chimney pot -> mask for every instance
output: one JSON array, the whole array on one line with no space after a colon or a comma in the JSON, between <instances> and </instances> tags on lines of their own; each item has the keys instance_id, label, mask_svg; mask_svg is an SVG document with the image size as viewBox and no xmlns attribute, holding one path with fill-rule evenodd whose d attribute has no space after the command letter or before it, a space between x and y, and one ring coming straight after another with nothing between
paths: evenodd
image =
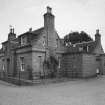
<instances>
[{"instance_id":1,"label":"chimney pot","mask_svg":"<svg viewBox=\"0 0 105 105\"><path fill-rule=\"evenodd\" d=\"M52 8L48 6L47 7L47 13L52 13Z\"/></svg>"},{"instance_id":2,"label":"chimney pot","mask_svg":"<svg viewBox=\"0 0 105 105\"><path fill-rule=\"evenodd\" d=\"M99 34L99 29L97 29L96 32L96 34Z\"/></svg>"}]
</instances>

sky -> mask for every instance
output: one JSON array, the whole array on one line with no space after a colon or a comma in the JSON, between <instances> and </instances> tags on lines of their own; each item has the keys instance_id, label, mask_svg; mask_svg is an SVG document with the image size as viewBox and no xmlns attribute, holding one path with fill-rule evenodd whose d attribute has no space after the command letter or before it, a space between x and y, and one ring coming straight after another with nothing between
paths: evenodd
<instances>
[{"instance_id":1,"label":"sky","mask_svg":"<svg viewBox=\"0 0 105 105\"><path fill-rule=\"evenodd\" d=\"M87 32L94 40L94 36L96 32L96 29L99 29L100 31L102 42L102 44L105 51L105 0L0 0L0 43L7 40L10 27L8 26L12 25L15 29L15 34L16 32L17 36L29 30L29 29L31 26L33 30L37 29L43 26L44 24L43 15L46 11L46 7L49 6L52 8L52 11L55 16L55 27L58 33L61 38L72 31L83 31Z\"/></svg>"}]
</instances>

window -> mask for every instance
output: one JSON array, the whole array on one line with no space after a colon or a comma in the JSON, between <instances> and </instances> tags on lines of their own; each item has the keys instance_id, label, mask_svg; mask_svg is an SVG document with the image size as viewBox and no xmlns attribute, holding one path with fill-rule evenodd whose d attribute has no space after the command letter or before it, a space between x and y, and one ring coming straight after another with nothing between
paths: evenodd
<instances>
[{"instance_id":1,"label":"window","mask_svg":"<svg viewBox=\"0 0 105 105\"><path fill-rule=\"evenodd\" d=\"M58 66L59 70L61 67L61 61L59 57L58 58L58 64L59 62Z\"/></svg>"},{"instance_id":2,"label":"window","mask_svg":"<svg viewBox=\"0 0 105 105\"><path fill-rule=\"evenodd\" d=\"M2 67L3 71L5 71L5 67L3 63Z\"/></svg>"},{"instance_id":3,"label":"window","mask_svg":"<svg viewBox=\"0 0 105 105\"><path fill-rule=\"evenodd\" d=\"M58 39L56 39L56 47L58 47Z\"/></svg>"},{"instance_id":4,"label":"window","mask_svg":"<svg viewBox=\"0 0 105 105\"><path fill-rule=\"evenodd\" d=\"M20 57L20 61L21 71L24 71L25 69L24 58L25 57Z\"/></svg>"},{"instance_id":5,"label":"window","mask_svg":"<svg viewBox=\"0 0 105 105\"><path fill-rule=\"evenodd\" d=\"M43 45L45 48L45 41L43 41Z\"/></svg>"},{"instance_id":6,"label":"window","mask_svg":"<svg viewBox=\"0 0 105 105\"><path fill-rule=\"evenodd\" d=\"M2 61L2 70L5 71L4 59Z\"/></svg>"},{"instance_id":7,"label":"window","mask_svg":"<svg viewBox=\"0 0 105 105\"><path fill-rule=\"evenodd\" d=\"M86 53L87 51L87 46L83 46L83 49Z\"/></svg>"},{"instance_id":8,"label":"window","mask_svg":"<svg viewBox=\"0 0 105 105\"><path fill-rule=\"evenodd\" d=\"M27 44L27 38L25 37L21 37L21 45L23 46Z\"/></svg>"},{"instance_id":9,"label":"window","mask_svg":"<svg viewBox=\"0 0 105 105\"><path fill-rule=\"evenodd\" d=\"M87 53L89 50L89 46L87 46Z\"/></svg>"},{"instance_id":10,"label":"window","mask_svg":"<svg viewBox=\"0 0 105 105\"><path fill-rule=\"evenodd\" d=\"M43 46L44 48L46 44L45 39L47 37L43 36Z\"/></svg>"}]
</instances>

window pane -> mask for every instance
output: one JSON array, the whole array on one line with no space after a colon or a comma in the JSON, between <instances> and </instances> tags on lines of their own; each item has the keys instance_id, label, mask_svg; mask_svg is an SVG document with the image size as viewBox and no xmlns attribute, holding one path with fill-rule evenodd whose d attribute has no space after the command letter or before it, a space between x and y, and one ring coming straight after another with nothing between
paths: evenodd
<instances>
[{"instance_id":1,"label":"window pane","mask_svg":"<svg viewBox=\"0 0 105 105\"><path fill-rule=\"evenodd\" d=\"M25 57L20 57L20 61L21 71L24 71L25 69L24 58Z\"/></svg>"}]
</instances>

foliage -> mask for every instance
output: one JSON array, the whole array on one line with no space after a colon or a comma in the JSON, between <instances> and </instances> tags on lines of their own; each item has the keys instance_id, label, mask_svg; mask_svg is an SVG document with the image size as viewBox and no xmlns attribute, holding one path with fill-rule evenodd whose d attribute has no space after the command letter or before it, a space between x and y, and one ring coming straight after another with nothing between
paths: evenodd
<instances>
[{"instance_id":1,"label":"foliage","mask_svg":"<svg viewBox=\"0 0 105 105\"><path fill-rule=\"evenodd\" d=\"M49 57L45 62L44 60L44 64L46 64L48 70L49 68L49 73L50 71L49 75L51 78L55 77L55 75L57 71L58 64L58 60L53 56L49 56Z\"/></svg>"},{"instance_id":2,"label":"foliage","mask_svg":"<svg viewBox=\"0 0 105 105\"><path fill-rule=\"evenodd\" d=\"M90 41L94 41L93 40L86 32L82 31L80 33L78 32L72 32L65 36L64 39L65 43L66 43L70 42L71 44L80 43L84 41L86 42Z\"/></svg>"}]
</instances>

